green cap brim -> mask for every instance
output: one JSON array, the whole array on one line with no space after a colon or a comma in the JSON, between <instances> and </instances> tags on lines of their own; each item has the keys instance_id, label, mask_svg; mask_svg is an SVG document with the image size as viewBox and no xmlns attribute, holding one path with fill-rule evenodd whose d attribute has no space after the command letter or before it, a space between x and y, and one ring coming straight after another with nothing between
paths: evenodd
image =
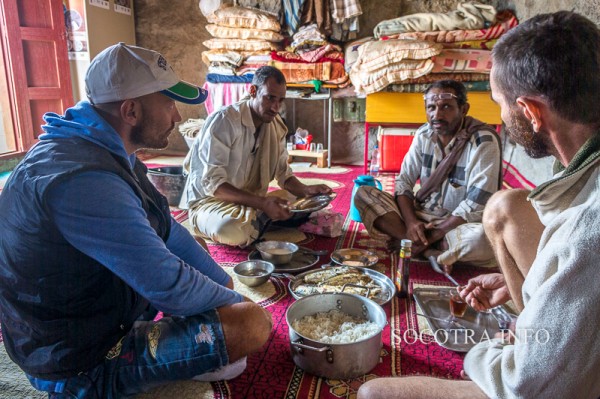
<instances>
[{"instance_id":1,"label":"green cap brim","mask_svg":"<svg viewBox=\"0 0 600 399\"><path fill-rule=\"evenodd\" d=\"M168 89L162 91L162 93L175 100L181 102L188 104L198 104L203 103L207 98L209 92L199 87L183 81L181 81Z\"/></svg>"}]
</instances>

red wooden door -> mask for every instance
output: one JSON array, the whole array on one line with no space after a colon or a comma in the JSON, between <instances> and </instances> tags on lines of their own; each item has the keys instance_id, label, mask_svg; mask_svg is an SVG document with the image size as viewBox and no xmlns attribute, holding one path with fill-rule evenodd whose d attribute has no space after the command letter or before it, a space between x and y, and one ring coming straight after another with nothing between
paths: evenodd
<instances>
[{"instance_id":1,"label":"red wooden door","mask_svg":"<svg viewBox=\"0 0 600 399\"><path fill-rule=\"evenodd\" d=\"M66 40L66 34L63 10L63 2L59 0L0 0L0 13L5 66L8 85L8 96L10 100L13 124L17 137L16 153L23 153L34 144L41 131L40 126L43 122L42 115L49 111L60 113L73 104L73 99Z\"/></svg>"}]
</instances>

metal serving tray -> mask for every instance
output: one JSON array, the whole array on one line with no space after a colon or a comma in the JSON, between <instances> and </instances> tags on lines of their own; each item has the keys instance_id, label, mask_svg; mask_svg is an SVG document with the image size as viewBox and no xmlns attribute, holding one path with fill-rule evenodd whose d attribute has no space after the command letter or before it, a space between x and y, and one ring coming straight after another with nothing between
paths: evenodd
<instances>
[{"instance_id":1,"label":"metal serving tray","mask_svg":"<svg viewBox=\"0 0 600 399\"><path fill-rule=\"evenodd\" d=\"M296 273L310 269L313 266L318 263L320 257L311 253L306 252L302 250L300 250L293 254L291 261L289 263L276 265L274 271L277 273ZM254 250L249 254L248 259L251 260L262 260L261 254L258 250Z\"/></svg>"},{"instance_id":2,"label":"metal serving tray","mask_svg":"<svg viewBox=\"0 0 600 399\"><path fill-rule=\"evenodd\" d=\"M444 348L459 352L466 352L478 343L485 340L494 338L495 334L507 328L512 320L517 318L512 314L503 306L494 307L489 313L476 311L469 306L463 317L456 319L459 325L436 319L450 319L449 303L450 291L457 288L451 288L441 287L439 288L414 288L413 297L424 315L435 319L426 318L428 324L437 343Z\"/></svg>"},{"instance_id":3,"label":"metal serving tray","mask_svg":"<svg viewBox=\"0 0 600 399\"><path fill-rule=\"evenodd\" d=\"M365 267L369 268L373 266L377 263L379 259L377 255L373 252L367 250L354 248L345 248L343 249L339 249L335 251L331 254L331 260L340 265L350 266L355 267Z\"/></svg>"},{"instance_id":4,"label":"metal serving tray","mask_svg":"<svg viewBox=\"0 0 600 399\"><path fill-rule=\"evenodd\" d=\"M333 192L330 194L321 194L310 197L301 198L297 200L290 205L290 212L295 213L308 213L312 212L317 211L324 208L336 198L337 193Z\"/></svg>"},{"instance_id":5,"label":"metal serving tray","mask_svg":"<svg viewBox=\"0 0 600 399\"><path fill-rule=\"evenodd\" d=\"M335 265L337 266L326 266L324 265L320 268L302 273L290 279L288 288L291 294L296 300L306 296L296 291L301 284L304 284L304 277L308 275L332 268L343 268L355 270L370 277L381 289L380 293L371 299L382 306L389 302L396 293L396 288L391 279L384 274L371 269L352 267ZM367 290L361 290L358 295L365 296L367 295Z\"/></svg>"}]
</instances>

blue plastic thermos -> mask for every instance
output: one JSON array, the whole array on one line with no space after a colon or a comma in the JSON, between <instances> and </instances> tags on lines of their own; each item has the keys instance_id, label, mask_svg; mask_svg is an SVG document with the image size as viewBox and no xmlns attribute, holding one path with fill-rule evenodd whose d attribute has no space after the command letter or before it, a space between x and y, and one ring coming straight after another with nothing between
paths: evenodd
<instances>
[{"instance_id":1,"label":"blue plastic thermos","mask_svg":"<svg viewBox=\"0 0 600 399\"><path fill-rule=\"evenodd\" d=\"M362 222L360 215L357 209L354 204L354 198L355 194L359 187L364 186L370 186L377 187L380 191L382 188L381 182L370 175L359 175L354 181L354 185L352 193L350 211L349 215L351 220L358 222Z\"/></svg>"}]
</instances>

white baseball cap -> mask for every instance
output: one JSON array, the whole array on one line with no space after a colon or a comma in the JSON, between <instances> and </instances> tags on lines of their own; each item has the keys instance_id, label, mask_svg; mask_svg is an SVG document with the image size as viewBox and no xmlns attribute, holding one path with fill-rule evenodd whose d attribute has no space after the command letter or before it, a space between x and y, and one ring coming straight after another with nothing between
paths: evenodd
<instances>
[{"instance_id":1,"label":"white baseball cap","mask_svg":"<svg viewBox=\"0 0 600 399\"><path fill-rule=\"evenodd\" d=\"M153 93L159 92L181 102L189 104L199 104L205 101L208 96L208 92L200 87L180 80L165 59L160 53L140 47L129 45L122 42L105 49L94 58L87 70L85 80L87 96L92 104L100 104L131 99Z\"/></svg>"}]
</instances>

